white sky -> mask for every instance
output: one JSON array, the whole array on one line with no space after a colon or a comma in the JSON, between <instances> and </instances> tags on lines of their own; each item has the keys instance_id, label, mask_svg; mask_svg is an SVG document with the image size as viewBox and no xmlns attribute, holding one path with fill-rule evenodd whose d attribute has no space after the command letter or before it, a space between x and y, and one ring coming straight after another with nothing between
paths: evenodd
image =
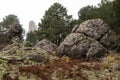
<instances>
[{"instance_id":1,"label":"white sky","mask_svg":"<svg viewBox=\"0 0 120 80\"><path fill-rule=\"evenodd\" d=\"M68 12L69 15L73 15L73 18L76 19L78 18L78 12L80 9L81 8L87 5L98 5L96 4L100 3L101 0L0 0L0 21L2 21L3 17L4 17L10 14L14 14L18 16L19 19L21 24L23 25L23 29L24 27L27 32L28 28L29 22L31 20L35 21L36 25L38 25L38 21L39 23L44 14L47 9L48 11L48 9L53 3L57 2L61 4L65 7L67 8Z\"/></svg>"}]
</instances>

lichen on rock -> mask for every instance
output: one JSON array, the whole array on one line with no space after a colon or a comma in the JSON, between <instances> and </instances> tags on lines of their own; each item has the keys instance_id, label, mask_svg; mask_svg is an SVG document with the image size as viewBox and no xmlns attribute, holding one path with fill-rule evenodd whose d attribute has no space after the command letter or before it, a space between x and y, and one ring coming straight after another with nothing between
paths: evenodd
<instances>
[{"instance_id":1,"label":"lichen on rock","mask_svg":"<svg viewBox=\"0 0 120 80\"><path fill-rule=\"evenodd\" d=\"M88 20L83 22L79 25L77 25L73 28L72 32L68 35L60 45L58 48L58 55L61 56L65 55L70 57L73 58L80 58L78 59L85 58L100 58L104 56L108 53L108 50L114 49L116 46L116 36L115 34L103 20L99 19L90 19L92 20Z\"/></svg>"}]
</instances>

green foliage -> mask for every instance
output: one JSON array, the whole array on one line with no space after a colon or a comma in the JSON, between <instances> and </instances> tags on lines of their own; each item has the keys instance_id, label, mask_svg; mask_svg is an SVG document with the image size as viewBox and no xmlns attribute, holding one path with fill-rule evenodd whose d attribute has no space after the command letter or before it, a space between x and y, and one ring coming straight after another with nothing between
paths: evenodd
<instances>
[{"instance_id":1,"label":"green foliage","mask_svg":"<svg viewBox=\"0 0 120 80\"><path fill-rule=\"evenodd\" d=\"M15 21L19 21L18 17L16 16L17 15L11 14L7 16L4 17L6 18L3 18L3 21L1 23L2 26L8 29L13 22Z\"/></svg>"},{"instance_id":2,"label":"green foliage","mask_svg":"<svg viewBox=\"0 0 120 80\"><path fill-rule=\"evenodd\" d=\"M10 38L8 36L8 31L10 28L10 27L13 23L13 22L17 21L15 22L19 22L19 20L17 16L13 14L12 14L5 16L5 19L4 17L2 22L0 22L0 45L1 43L0 48L1 49L3 45L1 45L6 43L8 43L6 44L10 43ZM9 33L9 35L10 35L10 34Z\"/></svg>"},{"instance_id":3,"label":"green foliage","mask_svg":"<svg viewBox=\"0 0 120 80\"><path fill-rule=\"evenodd\" d=\"M82 22L89 19L93 19L97 18L97 7L93 6L89 6L88 4L88 6L81 8L78 13L79 18L79 22Z\"/></svg>"},{"instance_id":4,"label":"green foliage","mask_svg":"<svg viewBox=\"0 0 120 80\"><path fill-rule=\"evenodd\" d=\"M33 31L27 33L26 41L32 44L36 44L37 38L36 34L34 33L36 32L31 32Z\"/></svg>"},{"instance_id":5,"label":"green foliage","mask_svg":"<svg viewBox=\"0 0 120 80\"><path fill-rule=\"evenodd\" d=\"M111 28L113 30L117 33L119 32L118 29L116 22L116 16L114 12L113 4L114 3L108 0L103 0L100 2L102 3L98 5L100 6L98 9L98 15L99 13L98 17L104 20Z\"/></svg>"},{"instance_id":6,"label":"green foliage","mask_svg":"<svg viewBox=\"0 0 120 80\"><path fill-rule=\"evenodd\" d=\"M99 13L98 17L103 19L105 21L110 25L115 24L113 23L114 21L113 22L115 15L114 17L113 7L113 3L107 0L102 0L100 4L99 5L100 7L98 9L98 15Z\"/></svg>"},{"instance_id":7,"label":"green foliage","mask_svg":"<svg viewBox=\"0 0 120 80\"><path fill-rule=\"evenodd\" d=\"M44 16L42 20L41 18L41 23L39 23L39 28L37 32L35 33L38 35L38 39L40 40L45 38L53 42L54 43L59 45L59 44L70 31L71 29L71 25L73 25L69 23L72 21L72 16L67 15L67 11L65 7L64 8L61 4L57 3L55 3L46 11Z\"/></svg>"},{"instance_id":8,"label":"green foliage","mask_svg":"<svg viewBox=\"0 0 120 80\"><path fill-rule=\"evenodd\" d=\"M7 34L3 34L1 35L0 36L0 50L6 46L6 45L10 43L10 38L8 38Z\"/></svg>"},{"instance_id":9,"label":"green foliage","mask_svg":"<svg viewBox=\"0 0 120 80\"><path fill-rule=\"evenodd\" d=\"M116 19L116 21L118 26L120 27L120 0L114 0L113 5L113 6L115 13L117 21Z\"/></svg>"},{"instance_id":10,"label":"green foliage","mask_svg":"<svg viewBox=\"0 0 120 80\"><path fill-rule=\"evenodd\" d=\"M119 21L120 17L120 14L119 16L120 12L120 11L119 7L120 9L119 3L120 5L120 1L118 0L119 1L116 0L113 2L109 0L101 0L101 3L97 5L99 6L97 7L93 6L89 6L89 5L80 9L78 13L79 18L78 22L82 22L89 19L94 19L99 18L104 20L111 28L113 30L117 33L119 33L120 27L119 29L120 24L119 26L120 19Z\"/></svg>"}]
</instances>

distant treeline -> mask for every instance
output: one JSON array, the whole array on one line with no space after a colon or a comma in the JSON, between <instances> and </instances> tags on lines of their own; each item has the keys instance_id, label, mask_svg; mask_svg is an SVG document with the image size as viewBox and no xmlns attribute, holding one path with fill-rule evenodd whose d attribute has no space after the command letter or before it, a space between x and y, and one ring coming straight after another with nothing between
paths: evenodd
<instances>
[{"instance_id":1,"label":"distant treeline","mask_svg":"<svg viewBox=\"0 0 120 80\"><path fill-rule=\"evenodd\" d=\"M120 0L113 0L115 1L107 0L101 0L101 2L96 6L92 6L88 5L82 8L78 11L78 16L79 18L77 20L72 18L72 15L68 15L67 13L67 9L59 3L55 3L52 5L51 5L49 9L45 11L45 14L38 25L39 26L38 30L27 33L27 36L26 41L33 42L31 43L35 44L37 40L47 39L58 45L59 45L62 40L69 34L74 26L81 23L82 22L89 19L97 19L99 18L104 20L116 34L120 34ZM7 30L8 29L10 24L15 20L20 20L14 15L9 15L5 17L1 23L0 21L0 31L2 31L1 29Z\"/></svg>"}]
</instances>

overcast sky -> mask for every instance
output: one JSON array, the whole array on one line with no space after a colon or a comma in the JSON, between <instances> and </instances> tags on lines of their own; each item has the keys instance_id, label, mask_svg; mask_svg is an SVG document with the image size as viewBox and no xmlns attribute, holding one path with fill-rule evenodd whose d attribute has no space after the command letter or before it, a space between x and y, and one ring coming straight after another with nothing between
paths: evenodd
<instances>
[{"instance_id":1,"label":"overcast sky","mask_svg":"<svg viewBox=\"0 0 120 80\"><path fill-rule=\"evenodd\" d=\"M3 17L4 17L10 14L14 14L18 16L19 19L21 24L23 25L23 29L24 27L27 32L28 28L29 22L31 20L35 21L35 24L38 25L38 21L39 23L44 14L47 9L48 11L48 9L53 3L57 2L61 4L65 7L67 8L68 12L69 15L73 15L73 18L76 19L78 18L78 12L80 9L81 8L87 5L98 5L96 4L100 3L101 0L0 0L0 21L2 21Z\"/></svg>"}]
</instances>

